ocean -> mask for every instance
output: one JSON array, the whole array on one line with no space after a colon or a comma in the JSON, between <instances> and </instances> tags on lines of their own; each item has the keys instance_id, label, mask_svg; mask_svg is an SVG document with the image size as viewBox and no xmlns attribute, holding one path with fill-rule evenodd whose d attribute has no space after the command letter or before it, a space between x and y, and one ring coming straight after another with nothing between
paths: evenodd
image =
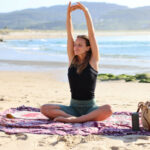
<instances>
[{"instance_id":1,"label":"ocean","mask_svg":"<svg viewBox=\"0 0 150 150\"><path fill-rule=\"evenodd\" d=\"M48 70L67 68L67 60L68 62L67 53L67 39L65 38L58 39L43 39L21 40L9 40L0 43L0 70L3 71L9 70L9 71L13 70L22 71L50 71ZM145 73L150 72L150 36L110 36L96 37L98 43L100 55L99 72L100 73L126 74L130 74Z\"/></svg>"}]
</instances>

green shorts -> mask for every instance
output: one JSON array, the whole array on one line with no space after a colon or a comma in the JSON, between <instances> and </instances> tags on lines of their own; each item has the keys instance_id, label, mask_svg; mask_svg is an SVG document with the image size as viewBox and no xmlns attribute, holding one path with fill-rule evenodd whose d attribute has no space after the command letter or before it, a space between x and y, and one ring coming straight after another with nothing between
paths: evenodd
<instances>
[{"instance_id":1,"label":"green shorts","mask_svg":"<svg viewBox=\"0 0 150 150\"><path fill-rule=\"evenodd\" d=\"M94 110L98 109L99 107L96 105L95 100L96 99L89 100L85 100L83 101L79 100L71 99L70 106L60 105L59 105L61 110L67 113L67 114L71 114L70 115L78 117L89 113L93 111Z\"/></svg>"}]
</instances>

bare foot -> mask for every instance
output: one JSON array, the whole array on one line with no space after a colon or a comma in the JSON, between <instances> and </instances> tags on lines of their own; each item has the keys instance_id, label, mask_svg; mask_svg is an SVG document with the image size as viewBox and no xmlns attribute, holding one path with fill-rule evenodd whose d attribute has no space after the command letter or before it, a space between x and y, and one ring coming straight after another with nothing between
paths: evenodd
<instances>
[{"instance_id":1,"label":"bare foot","mask_svg":"<svg viewBox=\"0 0 150 150\"><path fill-rule=\"evenodd\" d=\"M76 121L74 120L78 117L67 117L59 116L53 119L55 120L52 121L57 121L67 123L72 123Z\"/></svg>"}]
</instances>

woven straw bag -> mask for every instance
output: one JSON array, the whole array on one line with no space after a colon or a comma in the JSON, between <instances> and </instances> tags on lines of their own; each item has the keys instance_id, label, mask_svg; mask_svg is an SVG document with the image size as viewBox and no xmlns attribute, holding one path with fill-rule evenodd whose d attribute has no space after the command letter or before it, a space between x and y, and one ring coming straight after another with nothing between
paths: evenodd
<instances>
[{"instance_id":1,"label":"woven straw bag","mask_svg":"<svg viewBox=\"0 0 150 150\"><path fill-rule=\"evenodd\" d=\"M142 124L144 129L150 131L150 102L146 101L148 102L143 103L145 102L139 102L138 107L137 113L138 112L141 110L141 118Z\"/></svg>"}]
</instances>

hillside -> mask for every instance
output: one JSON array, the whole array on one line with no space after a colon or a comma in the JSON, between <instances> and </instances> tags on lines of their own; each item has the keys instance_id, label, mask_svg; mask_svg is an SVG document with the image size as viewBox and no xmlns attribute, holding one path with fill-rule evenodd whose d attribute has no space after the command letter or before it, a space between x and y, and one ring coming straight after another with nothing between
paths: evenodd
<instances>
[{"instance_id":1,"label":"hillside","mask_svg":"<svg viewBox=\"0 0 150 150\"><path fill-rule=\"evenodd\" d=\"M99 2L82 2L89 10L91 14L94 24L95 28L98 30L150 30L150 16L149 11L150 13L150 7L142 7L131 9L125 6L115 5L117 4L111 4ZM6 28L13 29L27 29L58 30L64 30L66 27L66 17L67 5L55 5L57 6L47 7L43 7L35 9L27 9L19 11L15 11L10 13L0 13L0 29ZM86 23L83 14L80 10L76 11L72 13L73 24L75 29L85 29L86 27Z\"/></svg>"}]
</instances>

